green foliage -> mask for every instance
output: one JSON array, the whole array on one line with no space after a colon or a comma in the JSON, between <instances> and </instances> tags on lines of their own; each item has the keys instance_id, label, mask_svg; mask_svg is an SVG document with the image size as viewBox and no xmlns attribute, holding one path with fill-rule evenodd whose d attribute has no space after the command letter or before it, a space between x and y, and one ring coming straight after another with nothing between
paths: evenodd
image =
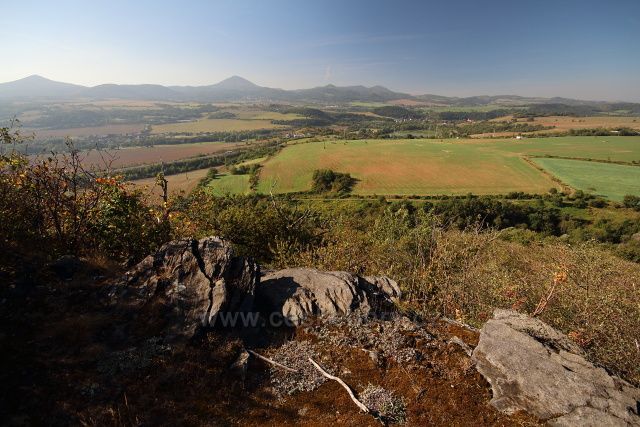
<instances>
[{"instance_id":1,"label":"green foliage","mask_svg":"<svg viewBox=\"0 0 640 427\"><path fill-rule=\"evenodd\" d=\"M625 195L623 199L623 205L628 208L631 208L635 210L640 211L640 198L639 196L631 195Z\"/></svg>"},{"instance_id":2,"label":"green foliage","mask_svg":"<svg viewBox=\"0 0 640 427\"><path fill-rule=\"evenodd\" d=\"M337 172L327 169L323 169L319 170L315 170L312 179L312 191L319 193L326 193L330 192L335 193L346 193L350 192L355 184L355 179L352 178L350 174Z\"/></svg>"},{"instance_id":3,"label":"green foliage","mask_svg":"<svg viewBox=\"0 0 640 427\"><path fill-rule=\"evenodd\" d=\"M256 195L242 196L217 197L202 191L197 191L189 197L177 202L176 207L178 211L172 220L178 234L203 236L214 235L221 236L234 243L241 253L255 258L262 262L267 262L273 259L276 246L286 251L299 249L318 242L322 221L319 214L310 210L281 201L272 200L266 197Z\"/></svg>"},{"instance_id":4,"label":"green foliage","mask_svg":"<svg viewBox=\"0 0 640 427\"><path fill-rule=\"evenodd\" d=\"M32 163L23 155L15 151L0 157L0 214L2 218L0 229L2 238L0 245L4 251L19 247L26 248L46 248L49 256L64 254L84 254L97 251L114 258L141 257L170 237L168 224L165 220L167 207L152 208L140 192L132 191L122 182L121 177L104 177L94 170L85 168L79 154L69 142L70 154L54 156ZM11 135L3 141L6 145L20 142L15 135L3 131L3 135Z\"/></svg>"},{"instance_id":5,"label":"green foliage","mask_svg":"<svg viewBox=\"0 0 640 427\"><path fill-rule=\"evenodd\" d=\"M378 115L385 117L390 117L396 119L419 119L424 117L424 115L414 110L403 107L397 106L384 106L382 107L375 108L371 111Z\"/></svg>"},{"instance_id":6,"label":"green foliage","mask_svg":"<svg viewBox=\"0 0 640 427\"><path fill-rule=\"evenodd\" d=\"M166 175L171 175L190 171L200 169L223 166L224 165L272 155L276 153L280 148L280 143L273 142L253 147L226 153L222 155L205 156L182 160L177 161L165 164L153 164L137 167L126 168L119 171L127 180L135 180L145 178L152 177L162 172Z\"/></svg>"}]
</instances>

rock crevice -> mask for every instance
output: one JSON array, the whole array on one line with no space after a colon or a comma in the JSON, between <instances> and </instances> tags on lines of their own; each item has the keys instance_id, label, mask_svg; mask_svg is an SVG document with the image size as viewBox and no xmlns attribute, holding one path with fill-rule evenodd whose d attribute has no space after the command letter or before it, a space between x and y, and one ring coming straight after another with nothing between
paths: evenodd
<instances>
[{"instance_id":1,"label":"rock crevice","mask_svg":"<svg viewBox=\"0 0 640 427\"><path fill-rule=\"evenodd\" d=\"M510 310L496 310L493 319L487 322L481 330L479 344L472 353L477 369L490 383L493 393L491 404L499 410L510 413L522 410L532 414L552 425L562 426L577 425L619 426L640 425L640 418L637 413L640 391L621 379L610 375L603 369L587 361L583 351L565 335L541 321Z\"/></svg>"}]
</instances>

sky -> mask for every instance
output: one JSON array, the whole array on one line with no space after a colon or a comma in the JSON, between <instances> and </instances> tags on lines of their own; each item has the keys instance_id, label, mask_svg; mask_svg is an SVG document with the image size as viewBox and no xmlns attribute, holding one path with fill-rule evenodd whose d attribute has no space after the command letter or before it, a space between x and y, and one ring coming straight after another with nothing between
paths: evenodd
<instances>
[{"instance_id":1,"label":"sky","mask_svg":"<svg viewBox=\"0 0 640 427\"><path fill-rule=\"evenodd\" d=\"M515 94L531 96L561 96L586 99L640 101L640 0L473 0L441 1L320 0L122 1L59 1L0 0L4 20L0 30L0 51L4 56L0 70L0 83L36 74L55 80L87 85L110 83L182 85L203 85L215 83L232 75L240 75L259 85L289 89L326 85L380 85L413 94L431 93L452 96L495 94Z\"/></svg>"}]
</instances>

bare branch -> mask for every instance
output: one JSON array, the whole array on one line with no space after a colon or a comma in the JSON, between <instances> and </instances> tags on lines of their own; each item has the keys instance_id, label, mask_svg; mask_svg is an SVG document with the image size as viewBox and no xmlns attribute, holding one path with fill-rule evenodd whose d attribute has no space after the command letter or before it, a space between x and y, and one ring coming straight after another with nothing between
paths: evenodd
<instances>
[{"instance_id":1,"label":"bare branch","mask_svg":"<svg viewBox=\"0 0 640 427\"><path fill-rule=\"evenodd\" d=\"M262 360L275 366L290 372L298 373L299 371L296 370L288 367L277 362L273 360L259 354L251 350L247 350L250 354Z\"/></svg>"},{"instance_id":2,"label":"bare branch","mask_svg":"<svg viewBox=\"0 0 640 427\"><path fill-rule=\"evenodd\" d=\"M348 393L353 402L365 413L369 413L369 409L361 402L356 398L353 392L347 384L342 380L338 377L332 375L328 373L319 365L311 358L307 359L312 363L321 374L327 378L338 382Z\"/></svg>"}]
</instances>

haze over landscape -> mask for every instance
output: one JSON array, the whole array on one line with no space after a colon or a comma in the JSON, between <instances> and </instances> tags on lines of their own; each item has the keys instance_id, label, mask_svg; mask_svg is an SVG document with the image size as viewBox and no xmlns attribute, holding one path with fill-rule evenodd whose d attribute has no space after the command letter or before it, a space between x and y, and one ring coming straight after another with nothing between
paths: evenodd
<instances>
[{"instance_id":1,"label":"haze over landscape","mask_svg":"<svg viewBox=\"0 0 640 427\"><path fill-rule=\"evenodd\" d=\"M0 95L0 426L459 426L640 426L640 0L440 1L320 0L21 1L2 3Z\"/></svg>"},{"instance_id":2,"label":"haze over landscape","mask_svg":"<svg viewBox=\"0 0 640 427\"><path fill-rule=\"evenodd\" d=\"M640 101L640 64L637 41L640 37L640 4L633 0L601 1L597 0L517 2L506 1L414 2L357 1L309 3L278 0L267 2L200 1L188 2L55 2L11 2L4 5L5 16L11 17L0 31L4 51L12 66L0 69L0 81L12 81L37 73L54 80L92 86L104 83L182 85L209 85L233 75L240 75L262 86L290 89L307 88L332 83L336 85L382 85L401 92L414 94L433 93L451 96L514 94L518 95L588 99Z\"/></svg>"}]
</instances>

